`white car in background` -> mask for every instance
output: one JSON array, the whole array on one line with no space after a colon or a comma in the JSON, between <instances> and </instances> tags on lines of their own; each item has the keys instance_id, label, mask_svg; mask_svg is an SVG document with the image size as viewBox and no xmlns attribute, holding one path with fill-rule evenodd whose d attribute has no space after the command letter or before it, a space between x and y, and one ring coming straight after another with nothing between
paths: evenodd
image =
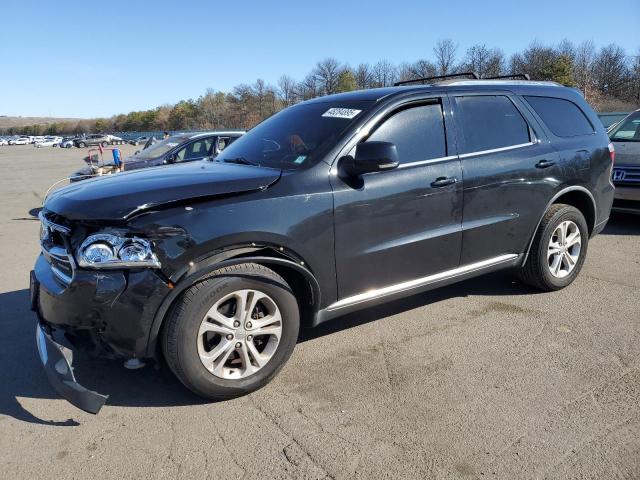
<instances>
[{"instance_id":1,"label":"white car in background","mask_svg":"<svg viewBox=\"0 0 640 480\"><path fill-rule=\"evenodd\" d=\"M59 146L63 138L59 137L54 137L50 136L48 137L44 137L43 141L41 141L37 142L33 145L38 148L47 147L55 147Z\"/></svg>"},{"instance_id":2,"label":"white car in background","mask_svg":"<svg viewBox=\"0 0 640 480\"><path fill-rule=\"evenodd\" d=\"M4 146L8 145L8 141L4 138L0 138L0 146Z\"/></svg>"},{"instance_id":3,"label":"white car in background","mask_svg":"<svg viewBox=\"0 0 640 480\"><path fill-rule=\"evenodd\" d=\"M70 148L74 147L74 139L77 137L66 137L61 140L61 141L59 145L60 148Z\"/></svg>"},{"instance_id":4,"label":"white car in background","mask_svg":"<svg viewBox=\"0 0 640 480\"><path fill-rule=\"evenodd\" d=\"M18 137L20 138L13 139L9 141L9 145L26 145L31 143L31 139L28 137Z\"/></svg>"}]
</instances>

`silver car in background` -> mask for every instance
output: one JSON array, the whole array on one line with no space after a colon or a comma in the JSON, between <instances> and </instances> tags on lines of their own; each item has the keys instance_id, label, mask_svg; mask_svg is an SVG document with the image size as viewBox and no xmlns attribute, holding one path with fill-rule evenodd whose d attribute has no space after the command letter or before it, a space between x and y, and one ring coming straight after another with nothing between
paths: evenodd
<instances>
[{"instance_id":1,"label":"silver car in background","mask_svg":"<svg viewBox=\"0 0 640 480\"><path fill-rule=\"evenodd\" d=\"M615 187L615 196L612 210L616 211L640 214L640 109L630 114L610 130L609 135L615 149L615 162L612 175L612 180Z\"/></svg>"}]
</instances>

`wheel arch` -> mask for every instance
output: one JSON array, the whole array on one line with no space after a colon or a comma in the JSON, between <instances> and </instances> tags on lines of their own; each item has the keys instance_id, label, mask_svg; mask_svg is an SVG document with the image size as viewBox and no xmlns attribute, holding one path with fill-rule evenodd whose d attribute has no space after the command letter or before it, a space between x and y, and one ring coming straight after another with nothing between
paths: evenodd
<instances>
[{"instance_id":1,"label":"wheel arch","mask_svg":"<svg viewBox=\"0 0 640 480\"><path fill-rule=\"evenodd\" d=\"M528 243L527 249L523 258L522 265L526 263L536 234L537 234L541 222L545 214L552 205L561 203L570 205L578 209L584 215L589 231L589 237L594 233L597 215L596 204L595 200L591 192L587 188L577 185L564 188L556 193L547 204L540 217L532 234Z\"/></svg>"},{"instance_id":2,"label":"wheel arch","mask_svg":"<svg viewBox=\"0 0 640 480\"><path fill-rule=\"evenodd\" d=\"M315 314L319 307L321 299L321 292L319 284L315 276L304 261L292 251L278 247L267 245L258 246L254 244L230 247L221 252L216 253L197 262L190 262L181 277L174 283L170 293L164 299L154 316L149 333L146 352L146 357L158 357L158 339L164 323L174 304L180 297L182 293L193 285L209 277L212 272L224 267L246 263L257 263L273 270L282 277L290 286L299 302L301 318L301 325L306 326L311 325Z\"/></svg>"}]
</instances>

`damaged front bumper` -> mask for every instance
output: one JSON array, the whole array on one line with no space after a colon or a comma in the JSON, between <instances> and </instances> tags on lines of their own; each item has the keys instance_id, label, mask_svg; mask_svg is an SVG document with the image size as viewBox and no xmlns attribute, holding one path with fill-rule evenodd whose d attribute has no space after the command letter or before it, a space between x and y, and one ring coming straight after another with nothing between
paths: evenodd
<instances>
[{"instance_id":1,"label":"damaged front bumper","mask_svg":"<svg viewBox=\"0 0 640 480\"><path fill-rule=\"evenodd\" d=\"M108 396L89 390L78 383L75 378L72 367L73 351L56 342L39 321L36 328L36 340L39 357L42 363L48 379L53 388L64 398L76 407L93 414L97 414L107 400Z\"/></svg>"}]
</instances>

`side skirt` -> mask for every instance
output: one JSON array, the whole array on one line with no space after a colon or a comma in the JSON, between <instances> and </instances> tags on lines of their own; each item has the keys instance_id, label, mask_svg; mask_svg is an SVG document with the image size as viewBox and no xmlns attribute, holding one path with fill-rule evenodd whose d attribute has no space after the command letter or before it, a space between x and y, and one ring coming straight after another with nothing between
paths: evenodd
<instances>
[{"instance_id":1,"label":"side skirt","mask_svg":"<svg viewBox=\"0 0 640 480\"><path fill-rule=\"evenodd\" d=\"M500 256L463 266L447 271L366 292L342 299L317 312L312 325L316 326L334 318L371 306L423 292L471 278L490 272L520 265L524 254L505 254Z\"/></svg>"}]
</instances>

